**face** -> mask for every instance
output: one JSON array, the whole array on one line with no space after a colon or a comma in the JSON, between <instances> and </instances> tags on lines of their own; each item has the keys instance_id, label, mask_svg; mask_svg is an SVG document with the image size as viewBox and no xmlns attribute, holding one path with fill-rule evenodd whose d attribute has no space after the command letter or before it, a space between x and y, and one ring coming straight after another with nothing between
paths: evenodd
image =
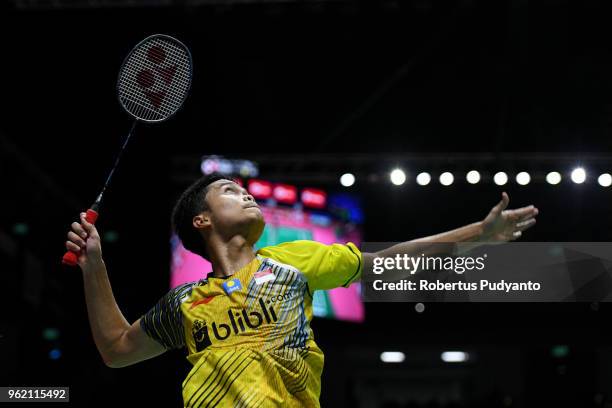
<instances>
[{"instance_id":1,"label":"face","mask_svg":"<svg viewBox=\"0 0 612 408\"><path fill-rule=\"evenodd\" d=\"M209 209L194 217L193 223L196 228L208 228L213 231L228 239L238 235L245 237L248 243L252 245L258 240L262 233L265 225L262 212L252 196L243 188L236 183L228 180L219 180L210 184L205 199Z\"/></svg>"}]
</instances>

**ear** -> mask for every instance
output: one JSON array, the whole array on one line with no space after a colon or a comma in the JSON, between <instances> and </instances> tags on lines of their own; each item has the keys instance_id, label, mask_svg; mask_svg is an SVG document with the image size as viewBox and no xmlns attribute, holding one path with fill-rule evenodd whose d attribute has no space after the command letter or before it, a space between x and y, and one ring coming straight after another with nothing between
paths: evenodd
<instances>
[{"instance_id":1,"label":"ear","mask_svg":"<svg viewBox=\"0 0 612 408\"><path fill-rule=\"evenodd\" d=\"M192 221L192 225L196 228L199 229L203 229L209 227L211 223L210 217L207 213L202 213L195 216Z\"/></svg>"}]
</instances>

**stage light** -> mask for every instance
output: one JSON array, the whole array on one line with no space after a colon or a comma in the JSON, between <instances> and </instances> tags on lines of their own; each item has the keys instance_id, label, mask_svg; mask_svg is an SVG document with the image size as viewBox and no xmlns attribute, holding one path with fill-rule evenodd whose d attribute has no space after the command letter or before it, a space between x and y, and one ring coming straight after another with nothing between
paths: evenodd
<instances>
[{"instance_id":1,"label":"stage light","mask_svg":"<svg viewBox=\"0 0 612 408\"><path fill-rule=\"evenodd\" d=\"M256 199L265 200L272 198L273 192L273 187L272 183L268 181L255 179L252 179L248 181L247 189L250 194Z\"/></svg>"},{"instance_id":2,"label":"stage light","mask_svg":"<svg viewBox=\"0 0 612 408\"><path fill-rule=\"evenodd\" d=\"M506 173L504 172L499 172L494 175L494 181L496 185L504 185L507 183L508 179L508 177Z\"/></svg>"},{"instance_id":3,"label":"stage light","mask_svg":"<svg viewBox=\"0 0 612 408\"><path fill-rule=\"evenodd\" d=\"M232 175L237 174L243 177L253 178L258 176L258 167L256 163L246 160L239 159L239 160L232 159L234 160L227 159L221 156L214 155L210 156L203 156L200 167L203 174L207 175L216 172L226 175Z\"/></svg>"},{"instance_id":4,"label":"stage light","mask_svg":"<svg viewBox=\"0 0 612 408\"><path fill-rule=\"evenodd\" d=\"M446 351L441 354L441 357L442 361L449 363L455 363L466 362L469 358L469 354L465 352L457 351Z\"/></svg>"},{"instance_id":5,"label":"stage light","mask_svg":"<svg viewBox=\"0 0 612 408\"><path fill-rule=\"evenodd\" d=\"M585 170L581 167L574 169L571 174L571 178L574 183L579 184L583 183L586 179L586 174Z\"/></svg>"},{"instance_id":6,"label":"stage light","mask_svg":"<svg viewBox=\"0 0 612 408\"><path fill-rule=\"evenodd\" d=\"M556 358L564 358L568 356L569 354L569 347L566 345L555 345L551 350L551 355Z\"/></svg>"},{"instance_id":7,"label":"stage light","mask_svg":"<svg viewBox=\"0 0 612 408\"><path fill-rule=\"evenodd\" d=\"M449 172L445 172L441 174L439 178L440 183L445 186L448 186L452 184L454 180L454 177L452 173Z\"/></svg>"},{"instance_id":8,"label":"stage light","mask_svg":"<svg viewBox=\"0 0 612 408\"><path fill-rule=\"evenodd\" d=\"M422 172L418 174L416 180L419 185L424 186L429 184L431 180L431 177L429 173L425 172Z\"/></svg>"},{"instance_id":9,"label":"stage light","mask_svg":"<svg viewBox=\"0 0 612 408\"><path fill-rule=\"evenodd\" d=\"M59 330L56 328L45 328L43 331L43 338L48 341L58 340L59 336Z\"/></svg>"},{"instance_id":10,"label":"stage light","mask_svg":"<svg viewBox=\"0 0 612 408\"><path fill-rule=\"evenodd\" d=\"M516 182L520 185L524 185L522 186L529 184L531 178L528 172L519 172L516 176Z\"/></svg>"},{"instance_id":11,"label":"stage light","mask_svg":"<svg viewBox=\"0 0 612 408\"><path fill-rule=\"evenodd\" d=\"M393 184L398 186L403 184L406 180L406 176L404 172L400 169L394 169L390 174L390 179Z\"/></svg>"},{"instance_id":12,"label":"stage light","mask_svg":"<svg viewBox=\"0 0 612 408\"><path fill-rule=\"evenodd\" d=\"M405 359L405 355L403 352L391 351L387 351L382 353L381 352L380 358L382 362L389 363L400 363L404 361Z\"/></svg>"},{"instance_id":13,"label":"stage light","mask_svg":"<svg viewBox=\"0 0 612 408\"><path fill-rule=\"evenodd\" d=\"M58 360L61 356L62 355L61 350L56 348L49 351L48 357L53 360Z\"/></svg>"},{"instance_id":14,"label":"stage light","mask_svg":"<svg viewBox=\"0 0 612 408\"><path fill-rule=\"evenodd\" d=\"M472 170L468 172L466 176L466 180L471 184L477 184L480 180L481 177L479 172L475 170Z\"/></svg>"},{"instance_id":15,"label":"stage light","mask_svg":"<svg viewBox=\"0 0 612 408\"><path fill-rule=\"evenodd\" d=\"M24 223L16 223L13 227L13 233L18 236L25 236L29 233L29 228L28 224Z\"/></svg>"},{"instance_id":16,"label":"stage light","mask_svg":"<svg viewBox=\"0 0 612 408\"><path fill-rule=\"evenodd\" d=\"M327 201L327 193L323 190L311 188L304 188L301 193L301 200L304 206L317 209L322 209L326 207Z\"/></svg>"},{"instance_id":17,"label":"stage light","mask_svg":"<svg viewBox=\"0 0 612 408\"><path fill-rule=\"evenodd\" d=\"M103 241L109 243L114 243L118 241L119 237L118 231L110 230L103 233Z\"/></svg>"},{"instance_id":18,"label":"stage light","mask_svg":"<svg viewBox=\"0 0 612 408\"><path fill-rule=\"evenodd\" d=\"M606 187L608 187L612 185L612 175L611 175L608 173L602 173L598 178L598 182L601 186Z\"/></svg>"},{"instance_id":19,"label":"stage light","mask_svg":"<svg viewBox=\"0 0 612 408\"><path fill-rule=\"evenodd\" d=\"M345 187L349 187L353 185L355 182L355 177L353 174L349 173L345 173L340 177L340 181L341 185Z\"/></svg>"},{"instance_id":20,"label":"stage light","mask_svg":"<svg viewBox=\"0 0 612 408\"><path fill-rule=\"evenodd\" d=\"M297 199L297 189L295 186L286 184L279 184L274 185L272 193L273 197L276 201L280 203L292 205L296 203Z\"/></svg>"},{"instance_id":21,"label":"stage light","mask_svg":"<svg viewBox=\"0 0 612 408\"><path fill-rule=\"evenodd\" d=\"M551 172L549 172L546 176L546 180L548 183L552 185L556 185L560 183L562 178L560 173L555 171Z\"/></svg>"}]
</instances>

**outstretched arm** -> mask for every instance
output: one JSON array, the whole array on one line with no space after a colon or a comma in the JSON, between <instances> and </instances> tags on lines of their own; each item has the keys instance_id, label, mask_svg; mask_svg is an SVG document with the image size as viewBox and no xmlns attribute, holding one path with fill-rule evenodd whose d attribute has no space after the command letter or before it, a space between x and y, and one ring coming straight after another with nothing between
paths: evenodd
<instances>
[{"instance_id":1,"label":"outstretched arm","mask_svg":"<svg viewBox=\"0 0 612 408\"><path fill-rule=\"evenodd\" d=\"M456 254L467 251L483 244L490 244L506 242L519 238L525 230L533 226L536 222L535 218L540 211L532 205L512 210L507 210L509 199L507 193L503 192L501 201L493 207L484 219L456 229L438 234L400 243L375 253L363 253L364 261L371 261L375 257L391 257L397 254L406 254L410 256L419 256L423 254L427 256L450 254ZM458 247L458 243L463 244Z\"/></svg>"},{"instance_id":2,"label":"outstretched arm","mask_svg":"<svg viewBox=\"0 0 612 408\"><path fill-rule=\"evenodd\" d=\"M81 223L74 222L66 243L66 249L80 253L77 260L83 275L85 295L90 325L95 343L102 358L106 365L110 367L124 367L162 354L166 350L163 346L148 336L141 327L139 318L134 324L130 325L123 315L118 306L113 295L105 264L102 258L100 238L95 226L86 221L83 212L81 218Z\"/></svg>"}]
</instances>

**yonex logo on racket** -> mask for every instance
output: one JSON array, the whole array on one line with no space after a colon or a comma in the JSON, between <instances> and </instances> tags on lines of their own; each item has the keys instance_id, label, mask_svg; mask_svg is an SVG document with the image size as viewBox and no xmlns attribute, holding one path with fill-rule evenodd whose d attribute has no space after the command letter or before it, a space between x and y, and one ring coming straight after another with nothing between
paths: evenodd
<instances>
[{"instance_id":1,"label":"yonex logo on racket","mask_svg":"<svg viewBox=\"0 0 612 408\"><path fill-rule=\"evenodd\" d=\"M141 69L136 75L136 81L147 98L156 109L160 107L167 93L167 86L173 81L177 69L177 65L172 63L163 65L166 61L166 51L160 45L154 44L146 51L146 60L155 65L150 68ZM163 85L161 89L155 90L158 77Z\"/></svg>"},{"instance_id":2,"label":"yonex logo on racket","mask_svg":"<svg viewBox=\"0 0 612 408\"><path fill-rule=\"evenodd\" d=\"M191 85L192 67L191 55L188 49L179 41L169 36L161 34L157 34L147 38L139 43L131 52L125 60L121 69L118 84L119 99L123 107L138 120L146 122L156 122L164 120L173 115L182 104Z\"/></svg>"}]
</instances>

